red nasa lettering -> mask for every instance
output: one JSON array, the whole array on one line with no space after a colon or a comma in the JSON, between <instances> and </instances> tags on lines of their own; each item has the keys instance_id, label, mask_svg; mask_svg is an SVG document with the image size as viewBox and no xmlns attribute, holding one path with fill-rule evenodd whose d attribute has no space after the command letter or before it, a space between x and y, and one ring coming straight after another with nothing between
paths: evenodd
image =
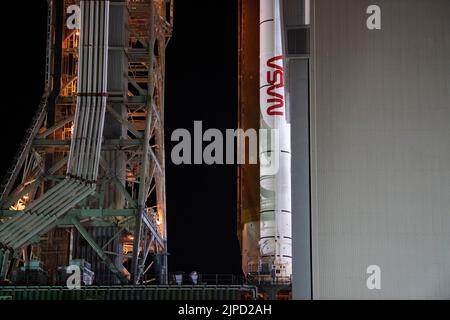
<instances>
[{"instance_id":1,"label":"red nasa lettering","mask_svg":"<svg viewBox=\"0 0 450 320\"><path fill-rule=\"evenodd\" d=\"M284 100L284 96L276 91L276 90L284 87L284 69L281 63L278 66L277 61L282 61L284 56L275 56L267 61L267 66L272 69L267 72L267 81L269 85L267 92L268 97L267 101L267 105L271 105L267 109L267 114L270 116L284 116L284 108L285 104Z\"/></svg>"}]
</instances>

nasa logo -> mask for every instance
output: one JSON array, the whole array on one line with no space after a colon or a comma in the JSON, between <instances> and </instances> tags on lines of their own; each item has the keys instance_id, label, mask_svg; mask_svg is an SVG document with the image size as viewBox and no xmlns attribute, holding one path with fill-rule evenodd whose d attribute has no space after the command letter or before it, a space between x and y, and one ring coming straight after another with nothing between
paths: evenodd
<instances>
[{"instance_id":1,"label":"nasa logo","mask_svg":"<svg viewBox=\"0 0 450 320\"><path fill-rule=\"evenodd\" d=\"M275 56L267 61L267 66L272 69L267 72L267 84L268 82L267 95L268 95L267 102L268 107L267 110L267 114L270 116L284 116L284 108L285 104L284 99L284 95L276 90L284 88L284 68L282 64L283 56Z\"/></svg>"}]
</instances>

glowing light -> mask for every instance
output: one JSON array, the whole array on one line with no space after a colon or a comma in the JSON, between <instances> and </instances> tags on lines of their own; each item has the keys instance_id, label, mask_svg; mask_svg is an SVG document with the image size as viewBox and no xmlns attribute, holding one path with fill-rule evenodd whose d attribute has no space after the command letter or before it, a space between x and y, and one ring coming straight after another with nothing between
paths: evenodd
<instances>
[{"instance_id":1,"label":"glowing light","mask_svg":"<svg viewBox=\"0 0 450 320\"><path fill-rule=\"evenodd\" d=\"M23 211L26 207L27 203L30 198L28 194L26 194L14 204L10 207L10 210L17 211Z\"/></svg>"},{"instance_id":2,"label":"glowing light","mask_svg":"<svg viewBox=\"0 0 450 320\"><path fill-rule=\"evenodd\" d=\"M19 199L15 204L10 207L10 210L15 211L23 211L26 207L26 206L23 200L21 199Z\"/></svg>"}]
</instances>

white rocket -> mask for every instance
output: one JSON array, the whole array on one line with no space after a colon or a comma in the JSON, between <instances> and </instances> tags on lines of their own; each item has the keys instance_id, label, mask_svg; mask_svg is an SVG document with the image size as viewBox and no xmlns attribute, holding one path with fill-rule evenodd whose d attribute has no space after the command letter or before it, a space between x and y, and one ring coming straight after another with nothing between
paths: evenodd
<instances>
[{"instance_id":1,"label":"white rocket","mask_svg":"<svg viewBox=\"0 0 450 320\"><path fill-rule=\"evenodd\" d=\"M290 125L287 120L287 113L284 80L284 62L280 7L280 0L260 0L260 93L261 129L267 129L267 134L260 134L260 185L261 189L260 238L259 242L260 252L260 267L269 271L277 277L290 277L292 273L292 241L291 212L291 150Z\"/></svg>"}]
</instances>

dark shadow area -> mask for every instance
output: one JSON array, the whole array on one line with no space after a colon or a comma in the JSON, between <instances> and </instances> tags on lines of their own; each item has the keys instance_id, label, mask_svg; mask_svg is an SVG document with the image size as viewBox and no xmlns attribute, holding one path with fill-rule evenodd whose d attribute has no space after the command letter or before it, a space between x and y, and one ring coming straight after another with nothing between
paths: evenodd
<instances>
[{"instance_id":1,"label":"dark shadow area","mask_svg":"<svg viewBox=\"0 0 450 320\"><path fill-rule=\"evenodd\" d=\"M182 270L188 272L195 270L204 273L240 273L240 255L236 227L236 167L229 165L188 165L174 166L170 160L170 152L174 143L170 143L171 133L178 128L185 128L193 133L194 121L203 121L203 129L216 128L224 132L228 128L237 128L237 6L235 1L225 0L201 2L185 1L177 0L175 4L174 34L167 51L166 98L167 184L167 199L169 250L171 254L169 267L171 271Z\"/></svg>"}]
</instances>

